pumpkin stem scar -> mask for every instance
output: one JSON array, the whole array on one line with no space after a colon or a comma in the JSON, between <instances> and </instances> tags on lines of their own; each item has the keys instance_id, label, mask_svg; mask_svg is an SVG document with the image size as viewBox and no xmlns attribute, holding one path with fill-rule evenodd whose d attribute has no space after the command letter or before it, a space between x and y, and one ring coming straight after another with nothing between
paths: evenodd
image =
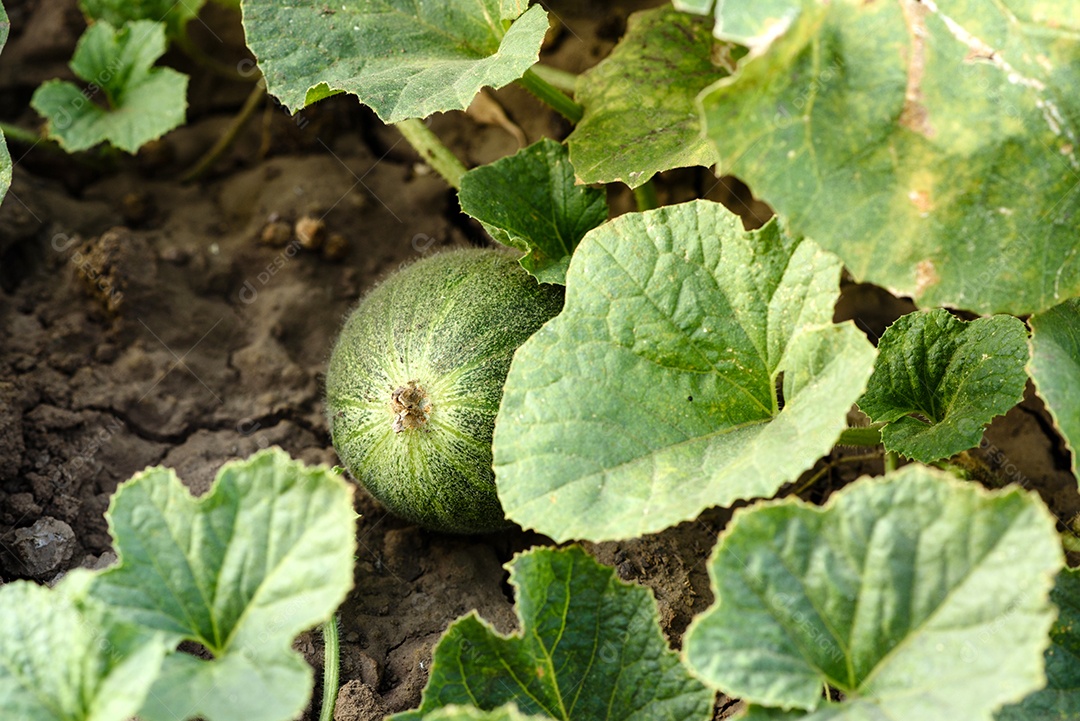
<instances>
[{"instance_id":1,"label":"pumpkin stem scar","mask_svg":"<svg viewBox=\"0 0 1080 721\"><path fill-rule=\"evenodd\" d=\"M392 391L390 405L394 418L392 425L394 432L400 433L406 430L418 430L426 424L433 408L430 398L422 386L415 380L410 380L404 386L400 386Z\"/></svg>"}]
</instances>

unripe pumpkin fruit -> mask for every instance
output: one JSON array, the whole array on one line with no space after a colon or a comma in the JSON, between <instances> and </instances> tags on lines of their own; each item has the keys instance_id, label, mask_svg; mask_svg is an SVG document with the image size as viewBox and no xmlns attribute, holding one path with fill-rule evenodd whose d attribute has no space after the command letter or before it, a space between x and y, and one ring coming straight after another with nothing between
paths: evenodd
<instances>
[{"instance_id":1,"label":"unripe pumpkin fruit","mask_svg":"<svg viewBox=\"0 0 1080 721\"><path fill-rule=\"evenodd\" d=\"M457 533L482 533L508 526L496 494L491 445L495 419L513 354L524 341L562 309L562 287L538 284L508 252L470 248L440 253L398 271L374 288L349 316L332 353L326 379L328 417L333 444L345 467L369 492L395 514L431 529Z\"/></svg>"}]
</instances>

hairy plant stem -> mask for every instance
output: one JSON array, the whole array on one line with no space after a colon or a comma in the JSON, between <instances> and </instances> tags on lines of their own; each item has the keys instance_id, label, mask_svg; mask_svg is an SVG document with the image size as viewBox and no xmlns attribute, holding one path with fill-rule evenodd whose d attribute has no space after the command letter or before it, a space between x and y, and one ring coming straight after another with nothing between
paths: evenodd
<instances>
[{"instance_id":1,"label":"hairy plant stem","mask_svg":"<svg viewBox=\"0 0 1080 721\"><path fill-rule=\"evenodd\" d=\"M408 119L394 124L410 144L433 169L452 187L456 190L460 189L461 176L467 171L466 167L424 123L417 119ZM583 114L583 108L541 75L530 68L519 81L527 89L573 123L579 122ZM552 68L541 72L550 76Z\"/></svg>"},{"instance_id":2,"label":"hairy plant stem","mask_svg":"<svg viewBox=\"0 0 1080 721\"><path fill-rule=\"evenodd\" d=\"M896 471L898 466L898 455L894 452L890 452L885 453L884 462L884 469L886 473L890 473Z\"/></svg>"},{"instance_id":3,"label":"hairy plant stem","mask_svg":"<svg viewBox=\"0 0 1080 721\"><path fill-rule=\"evenodd\" d=\"M841 433L835 445L868 447L877 446L882 443L881 434L881 428L885 427L883 422L863 427L848 427Z\"/></svg>"},{"instance_id":4,"label":"hairy plant stem","mask_svg":"<svg viewBox=\"0 0 1080 721\"><path fill-rule=\"evenodd\" d=\"M462 163L423 122L417 119L409 119L394 124L409 143L432 168L452 187L456 190L460 189L461 178L467 170Z\"/></svg>"},{"instance_id":5,"label":"hairy plant stem","mask_svg":"<svg viewBox=\"0 0 1080 721\"><path fill-rule=\"evenodd\" d=\"M229 149L255 112L266 94L266 86L265 81L261 76L238 114L234 117L227 130L209 150L182 176L181 181L185 183L195 181L204 175L225 152Z\"/></svg>"},{"instance_id":6,"label":"hairy plant stem","mask_svg":"<svg viewBox=\"0 0 1080 721\"><path fill-rule=\"evenodd\" d=\"M633 189L633 193L638 211L642 212L655 209L660 206L656 191L651 179L644 184Z\"/></svg>"},{"instance_id":7,"label":"hairy plant stem","mask_svg":"<svg viewBox=\"0 0 1080 721\"><path fill-rule=\"evenodd\" d=\"M535 73L551 85L560 90L573 97L576 91L576 84L578 77L576 74L546 65L542 63L538 63L531 67Z\"/></svg>"},{"instance_id":8,"label":"hairy plant stem","mask_svg":"<svg viewBox=\"0 0 1080 721\"><path fill-rule=\"evenodd\" d=\"M322 703L318 721L333 721L339 686L340 660L340 648L338 626L338 617L336 613L332 618L323 623L322 628L324 643L324 663Z\"/></svg>"},{"instance_id":9,"label":"hairy plant stem","mask_svg":"<svg viewBox=\"0 0 1080 721\"><path fill-rule=\"evenodd\" d=\"M523 86L542 101L557 111L573 124L577 124L582 119L584 111L583 107L537 73L534 69L530 67L518 81Z\"/></svg>"}]
</instances>

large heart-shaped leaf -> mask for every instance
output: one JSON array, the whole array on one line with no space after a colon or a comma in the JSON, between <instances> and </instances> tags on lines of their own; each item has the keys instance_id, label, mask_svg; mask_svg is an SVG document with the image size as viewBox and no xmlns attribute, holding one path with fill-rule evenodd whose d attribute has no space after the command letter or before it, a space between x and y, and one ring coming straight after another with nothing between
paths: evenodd
<instances>
[{"instance_id":1,"label":"large heart-shaped leaf","mask_svg":"<svg viewBox=\"0 0 1080 721\"><path fill-rule=\"evenodd\" d=\"M622 181L633 188L644 184L657 172L680 167L714 164L719 159L712 143L705 137L696 104L696 94L729 73L711 61L714 42L707 22L666 7L636 13L630 17L625 36L606 59L582 75L577 82L576 100L584 106L585 114L567 140L572 160L582 183Z\"/></svg>"},{"instance_id":2,"label":"large heart-shaped leaf","mask_svg":"<svg viewBox=\"0 0 1080 721\"><path fill-rule=\"evenodd\" d=\"M48 134L70 152L84 150L105 141L132 154L143 145L184 123L188 77L170 68L154 68L153 63L166 51L165 25L151 21L134 21L116 31L108 22L100 21L90 26L80 38L70 65L75 74L89 85L85 90L68 81L52 80L41 85L32 96L31 106L48 120Z\"/></svg>"},{"instance_id":3,"label":"large heart-shaped leaf","mask_svg":"<svg viewBox=\"0 0 1080 721\"><path fill-rule=\"evenodd\" d=\"M1077 457L1080 452L1080 298L1074 298L1047 311L1034 315L1030 321L1032 327L1030 373L1038 391L1072 453L1072 470L1075 475L1080 467Z\"/></svg>"},{"instance_id":4,"label":"large heart-shaped leaf","mask_svg":"<svg viewBox=\"0 0 1080 721\"><path fill-rule=\"evenodd\" d=\"M565 146L545 138L512 156L471 170L462 177L459 199L462 210L479 221L496 241L526 252L519 262L541 283L565 284L565 273L575 248L586 233L606 220L609 215L604 190L575 185L574 171Z\"/></svg>"},{"instance_id":5,"label":"large heart-shaped leaf","mask_svg":"<svg viewBox=\"0 0 1080 721\"><path fill-rule=\"evenodd\" d=\"M517 556L510 564L510 583L516 588L521 631L508 637L500 635L472 613L451 625L435 647L431 675L418 710L394 716L394 721L415 721L448 704L468 704L491 710L513 701L523 712L563 720L618 721L668 719L675 721L703 720L711 718L713 694L689 675L660 632L655 600L646 588L621 582L613 568L602 566L576 546L565 549L539 548Z\"/></svg>"},{"instance_id":6,"label":"large heart-shaped leaf","mask_svg":"<svg viewBox=\"0 0 1080 721\"><path fill-rule=\"evenodd\" d=\"M249 46L256 56L271 92L293 111L340 91L355 94L385 122L424 117L436 112L467 108L482 86L499 88L521 77L538 59L540 46L548 27L547 15L539 5L525 10L526 3L517 0L451 0L418 3L413 0L348 0L331 4L317 0L243 0L243 21Z\"/></svg>"},{"instance_id":7,"label":"large heart-shaped leaf","mask_svg":"<svg viewBox=\"0 0 1080 721\"><path fill-rule=\"evenodd\" d=\"M1060 573L1050 598L1058 606L1059 615L1051 631L1051 647L1045 652L1047 687L1030 695L1019 704L1005 707L995 717L996 721L1066 721L1080 717L1080 570L1066 568Z\"/></svg>"},{"instance_id":8,"label":"large heart-shaped leaf","mask_svg":"<svg viewBox=\"0 0 1080 721\"><path fill-rule=\"evenodd\" d=\"M181 721L198 716L208 720L287 721L300 713L311 692L312 671L290 647L296 634L330 617L351 586L356 532L349 485L327 468L306 468L280 450L272 449L222 467L208 494L195 500L170 469L150 468L120 487L112 501L107 516L121 562L91 583L89 595L108 605L117 616L164 634L172 643L185 639L200 643L215 656L210 662L181 654L170 656L140 716L150 721Z\"/></svg>"},{"instance_id":9,"label":"large heart-shaped leaf","mask_svg":"<svg viewBox=\"0 0 1080 721\"><path fill-rule=\"evenodd\" d=\"M1018 700L1044 685L1043 656L1055 611L1047 598L1063 559L1054 519L1036 496L1016 488L994 493L923 466L910 466L883 479L863 479L834 495L824 508L790 499L737 512L722 535L708 566L717 599L712 608L694 621L685 638L685 655L697 675L714 687L753 703L785 709L817 710L809 715L760 710L747 717L858 721L896 719L988 721L1000 705ZM825 686L843 693L845 701L831 704L824 694Z\"/></svg>"},{"instance_id":10,"label":"large heart-shaped leaf","mask_svg":"<svg viewBox=\"0 0 1080 721\"><path fill-rule=\"evenodd\" d=\"M873 362L874 349L854 326L831 324L841 268L839 260L810 241L787 237L776 222L748 234L735 216L716 203L696 202L625 215L590 232L578 247L567 275L566 308L518 349L507 380L494 434L494 457L499 497L509 518L556 538L614 539L652 532L693 517L706 507L773 493L828 452L844 426L847 411L862 391ZM784 407L776 389L782 375Z\"/></svg>"},{"instance_id":11,"label":"large heart-shaped leaf","mask_svg":"<svg viewBox=\"0 0 1080 721\"><path fill-rule=\"evenodd\" d=\"M67 593L75 578L68 577L52 590L24 581L17 581L0 586L0 718L21 721L124 721L133 717L142 705L160 668L167 649L160 635L146 635L125 624L106 623L99 607L77 601L78 593Z\"/></svg>"},{"instance_id":12,"label":"large heart-shaped leaf","mask_svg":"<svg viewBox=\"0 0 1080 721\"><path fill-rule=\"evenodd\" d=\"M984 426L1022 400L1027 377L1024 366L1028 359L1027 332L1023 322L1011 316L995 316L964 322L943 309L908 314L895 321L882 336L874 372L858 405L873 421L888 423L881 432L885 448L927 464L979 445Z\"/></svg>"},{"instance_id":13,"label":"large heart-shaped leaf","mask_svg":"<svg viewBox=\"0 0 1080 721\"><path fill-rule=\"evenodd\" d=\"M838 254L856 277L913 297L919 304L1021 314L1047 308L1080 293L1080 253L1075 252L1080 199L1080 25L1073 0L1014 3L970 3L957 0L874 2L859 0L774 0L752 3L716 2L717 35L749 44L750 52L734 74L701 94L707 133L720 151L722 172L738 175L788 220L792 231L807 235ZM698 11L712 3L689 2Z\"/></svg>"}]
</instances>

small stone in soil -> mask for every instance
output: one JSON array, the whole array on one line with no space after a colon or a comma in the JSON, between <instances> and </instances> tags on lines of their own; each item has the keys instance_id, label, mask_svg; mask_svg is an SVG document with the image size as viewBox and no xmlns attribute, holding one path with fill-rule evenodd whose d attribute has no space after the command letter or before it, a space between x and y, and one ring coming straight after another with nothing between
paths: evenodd
<instances>
[{"instance_id":1,"label":"small stone in soil","mask_svg":"<svg viewBox=\"0 0 1080 721\"><path fill-rule=\"evenodd\" d=\"M326 236L326 226L324 221L320 219L309 215L305 215L297 221L294 230L295 235L303 249L314 251L319 249L322 245Z\"/></svg>"},{"instance_id":2,"label":"small stone in soil","mask_svg":"<svg viewBox=\"0 0 1080 721\"><path fill-rule=\"evenodd\" d=\"M21 528L14 531L12 547L15 557L15 562L8 561L8 570L17 575L24 575L42 579L59 570L71 559L75 546L75 533L68 524L54 518L46 516L39 519L29 528Z\"/></svg>"},{"instance_id":3,"label":"small stone in soil","mask_svg":"<svg viewBox=\"0 0 1080 721\"><path fill-rule=\"evenodd\" d=\"M92 570L101 570L109 567L118 562L118 557L116 553L112 551L106 551L99 556L89 555L85 556L79 567Z\"/></svg>"},{"instance_id":4,"label":"small stone in soil","mask_svg":"<svg viewBox=\"0 0 1080 721\"><path fill-rule=\"evenodd\" d=\"M31 493L21 492L10 495L7 499L6 506L10 513L14 518L12 520L17 523L21 518L37 516L41 514L42 508L35 502L34 497Z\"/></svg>"},{"instance_id":5,"label":"small stone in soil","mask_svg":"<svg viewBox=\"0 0 1080 721\"><path fill-rule=\"evenodd\" d=\"M281 247L286 245L291 239L293 234L292 229L288 223L280 220L276 220L268 223L263 229L260 236L260 243L273 247Z\"/></svg>"},{"instance_id":6,"label":"small stone in soil","mask_svg":"<svg viewBox=\"0 0 1080 721\"><path fill-rule=\"evenodd\" d=\"M327 238L322 251L323 257L328 260L335 261L343 259L347 254L349 247L348 239L342 233L331 233Z\"/></svg>"}]
</instances>

